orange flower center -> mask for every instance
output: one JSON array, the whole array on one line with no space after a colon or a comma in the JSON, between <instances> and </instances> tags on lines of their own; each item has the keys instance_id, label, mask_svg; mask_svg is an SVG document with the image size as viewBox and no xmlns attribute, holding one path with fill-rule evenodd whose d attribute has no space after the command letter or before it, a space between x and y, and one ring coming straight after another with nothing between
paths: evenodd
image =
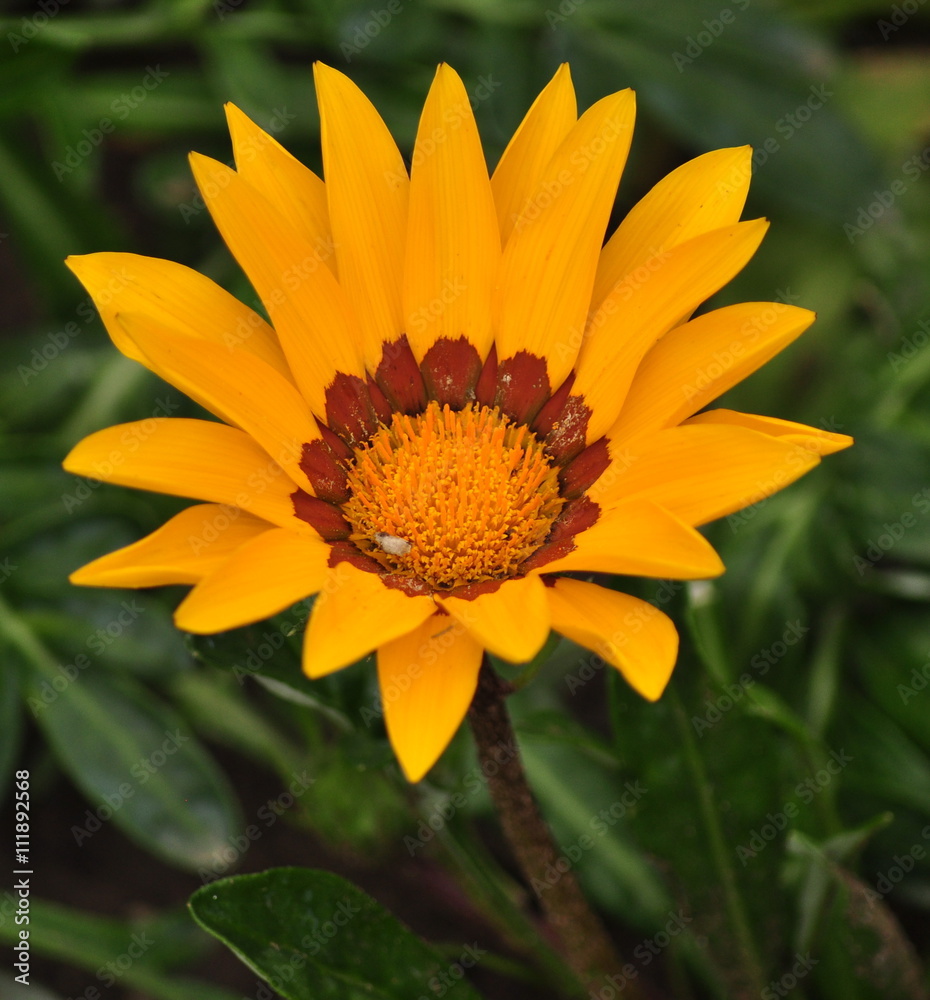
<instances>
[{"instance_id":1,"label":"orange flower center","mask_svg":"<svg viewBox=\"0 0 930 1000\"><path fill-rule=\"evenodd\" d=\"M390 426L381 426L364 447L358 448L347 479L351 495L342 510L353 529L352 540L362 550L379 561L388 571L421 580L435 590L514 576L522 562L542 544L562 506L556 469L552 467L539 440L526 426L514 423L494 408L470 404L458 412L432 401L423 413L413 416L394 414Z\"/></svg>"}]
</instances>

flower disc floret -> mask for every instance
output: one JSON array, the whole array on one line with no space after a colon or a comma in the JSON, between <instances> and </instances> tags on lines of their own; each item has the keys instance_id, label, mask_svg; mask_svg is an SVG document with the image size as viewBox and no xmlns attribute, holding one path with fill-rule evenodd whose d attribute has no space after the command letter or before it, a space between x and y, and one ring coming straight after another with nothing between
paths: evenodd
<instances>
[{"instance_id":1,"label":"flower disc floret","mask_svg":"<svg viewBox=\"0 0 930 1000\"><path fill-rule=\"evenodd\" d=\"M342 509L353 530L352 541L391 572L421 580L440 592L467 584L516 576L522 562L543 544L563 504L556 469L551 465L542 445L530 429L503 416L497 408L470 404L458 412L432 401L420 415L393 414L390 426L382 426L364 446L358 449L348 478L351 496Z\"/></svg>"}]
</instances>

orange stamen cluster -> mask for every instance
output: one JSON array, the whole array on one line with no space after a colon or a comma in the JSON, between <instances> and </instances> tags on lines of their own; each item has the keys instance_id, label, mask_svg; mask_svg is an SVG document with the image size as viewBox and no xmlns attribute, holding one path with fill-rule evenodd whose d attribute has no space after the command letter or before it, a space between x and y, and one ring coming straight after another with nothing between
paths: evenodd
<instances>
[{"instance_id":1,"label":"orange stamen cluster","mask_svg":"<svg viewBox=\"0 0 930 1000\"><path fill-rule=\"evenodd\" d=\"M362 550L379 561L388 571L420 579L435 590L514 576L522 562L542 544L562 506L557 475L535 435L524 425L515 424L493 407L469 405L457 412L431 401L423 413L413 416L394 413L390 427L383 425L357 453L347 481L352 494L342 510L353 529L352 540Z\"/></svg>"}]
</instances>

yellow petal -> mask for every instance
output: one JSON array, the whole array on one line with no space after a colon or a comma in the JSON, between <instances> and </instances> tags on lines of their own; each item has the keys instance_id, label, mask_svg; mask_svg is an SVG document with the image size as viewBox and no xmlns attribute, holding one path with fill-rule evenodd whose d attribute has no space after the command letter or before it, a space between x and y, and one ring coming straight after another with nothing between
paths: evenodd
<instances>
[{"instance_id":1,"label":"yellow petal","mask_svg":"<svg viewBox=\"0 0 930 1000\"><path fill-rule=\"evenodd\" d=\"M279 612L320 589L326 577L330 547L319 539L281 528L274 528L245 543L190 592L175 612L175 623L181 630L201 634L211 634L259 621Z\"/></svg>"},{"instance_id":2,"label":"yellow petal","mask_svg":"<svg viewBox=\"0 0 930 1000\"><path fill-rule=\"evenodd\" d=\"M497 591L469 600L452 597L440 598L438 603L466 628L472 637L493 653L509 661L519 663L531 660L542 647L549 633L550 619L544 584L538 576L532 574L522 578L515 578L505 581Z\"/></svg>"},{"instance_id":3,"label":"yellow petal","mask_svg":"<svg viewBox=\"0 0 930 1000\"><path fill-rule=\"evenodd\" d=\"M766 220L756 220L712 231L656 255L616 286L589 322L576 368L577 376L572 392L583 397L592 411L588 426L588 443L604 435L618 417L635 371L647 350L664 334L738 273L756 250L768 226Z\"/></svg>"},{"instance_id":4,"label":"yellow petal","mask_svg":"<svg viewBox=\"0 0 930 1000\"><path fill-rule=\"evenodd\" d=\"M727 409L716 409L702 413L690 418L685 425L718 425L747 428L776 438L780 441L805 448L821 456L835 453L851 446L854 442L852 437L803 424L777 418L748 414Z\"/></svg>"},{"instance_id":5,"label":"yellow petal","mask_svg":"<svg viewBox=\"0 0 930 1000\"><path fill-rule=\"evenodd\" d=\"M654 605L628 595L575 579L560 578L547 590L554 630L596 653L619 670L634 690L650 701L656 701L665 689L676 661L678 648L678 634L672 621Z\"/></svg>"},{"instance_id":6,"label":"yellow petal","mask_svg":"<svg viewBox=\"0 0 930 1000\"><path fill-rule=\"evenodd\" d=\"M776 438L739 426L687 424L640 437L614 453L611 465L588 492L600 504L624 503L630 496L649 499L667 509L688 524L699 525L758 502L783 488L819 463L819 456L807 446Z\"/></svg>"},{"instance_id":7,"label":"yellow petal","mask_svg":"<svg viewBox=\"0 0 930 1000\"><path fill-rule=\"evenodd\" d=\"M222 424L192 419L154 417L103 429L81 440L62 463L67 471L113 484L236 506L275 524L310 533L313 529L295 517L291 496L298 487L255 441L242 431Z\"/></svg>"},{"instance_id":8,"label":"yellow petal","mask_svg":"<svg viewBox=\"0 0 930 1000\"><path fill-rule=\"evenodd\" d=\"M398 639L417 628L436 611L432 598L424 596L411 597L399 590L385 586L378 575L359 569L347 562L340 562L329 570L321 592L315 601L305 637L303 667L305 673L312 678L319 678L352 663L385 644Z\"/></svg>"},{"instance_id":9,"label":"yellow petal","mask_svg":"<svg viewBox=\"0 0 930 1000\"><path fill-rule=\"evenodd\" d=\"M264 196L280 213L293 222L295 229L312 245L319 248L321 257L331 269L335 269L335 258L333 254L333 237L330 230L325 188L321 178L295 158L271 135L262 129L232 103L227 103L225 107L238 175Z\"/></svg>"},{"instance_id":10,"label":"yellow petal","mask_svg":"<svg viewBox=\"0 0 930 1000\"><path fill-rule=\"evenodd\" d=\"M592 302L598 306L617 283L654 255L711 230L731 225L739 220L748 193L752 170L752 148L747 146L711 151L695 158L674 170L650 190L625 217L603 249L599 263Z\"/></svg>"},{"instance_id":11,"label":"yellow petal","mask_svg":"<svg viewBox=\"0 0 930 1000\"><path fill-rule=\"evenodd\" d=\"M328 201L341 285L355 307L363 339L362 355L369 370L374 371L381 360L383 344L397 339L404 332L402 290L409 184L405 164L393 139L377 111L358 87L343 74L317 61L314 71L321 126L321 140Z\"/></svg>"},{"instance_id":12,"label":"yellow petal","mask_svg":"<svg viewBox=\"0 0 930 1000\"><path fill-rule=\"evenodd\" d=\"M491 296L500 254L500 241L497 220L487 169L469 99L459 76L447 65L439 66L421 115L412 162L408 231L404 271L403 308L408 339L418 362L439 337L454 340L464 337L484 359L492 343Z\"/></svg>"},{"instance_id":13,"label":"yellow petal","mask_svg":"<svg viewBox=\"0 0 930 1000\"><path fill-rule=\"evenodd\" d=\"M472 701L484 650L456 620L447 615L435 614L402 638L383 644L378 651L378 674L386 725L392 746L409 782L419 781L433 765L455 734Z\"/></svg>"},{"instance_id":14,"label":"yellow petal","mask_svg":"<svg viewBox=\"0 0 930 1000\"><path fill-rule=\"evenodd\" d=\"M713 548L697 530L648 499L633 498L604 509L597 523L575 536L575 549L563 557L540 567L540 572L583 571L674 579L698 579L716 576L724 571L724 566Z\"/></svg>"},{"instance_id":15,"label":"yellow petal","mask_svg":"<svg viewBox=\"0 0 930 1000\"><path fill-rule=\"evenodd\" d=\"M223 237L268 310L296 382L315 414L325 416L325 391L338 372L365 377L358 350L359 337L356 319L341 288L329 268L324 266L318 249L297 232L291 222L260 194L227 166L196 153L191 153L191 164L198 186Z\"/></svg>"},{"instance_id":16,"label":"yellow petal","mask_svg":"<svg viewBox=\"0 0 930 1000\"><path fill-rule=\"evenodd\" d=\"M550 82L537 97L503 153L491 179L491 184L500 226L501 242L504 246L512 232L516 221L543 178L545 167L577 120L577 107L568 64L563 62Z\"/></svg>"},{"instance_id":17,"label":"yellow petal","mask_svg":"<svg viewBox=\"0 0 930 1000\"><path fill-rule=\"evenodd\" d=\"M318 427L305 401L292 384L259 359L239 349L231 350L187 336L177 336L166 333L151 318L120 314L119 319L135 342L147 355L158 374L226 421L234 424L251 436L275 459L294 481L306 489L312 488L300 466L304 445L320 438Z\"/></svg>"},{"instance_id":18,"label":"yellow petal","mask_svg":"<svg viewBox=\"0 0 930 1000\"><path fill-rule=\"evenodd\" d=\"M201 504L181 511L160 528L136 542L99 558L75 571L69 578L72 583L87 586L140 588L176 584L194 584L212 572L243 544L273 527L270 523L253 516L236 507L214 504Z\"/></svg>"},{"instance_id":19,"label":"yellow petal","mask_svg":"<svg viewBox=\"0 0 930 1000\"><path fill-rule=\"evenodd\" d=\"M619 417L609 434L613 440L628 439L642 433L678 424L756 370L800 335L816 319L813 312L786 304L753 302L728 306L705 314L671 330L648 351L637 370Z\"/></svg>"},{"instance_id":20,"label":"yellow petal","mask_svg":"<svg viewBox=\"0 0 930 1000\"><path fill-rule=\"evenodd\" d=\"M149 316L167 329L232 348L239 347L259 357L290 381L292 376L274 331L259 315L203 275L174 262L127 253L103 252L81 256L70 256L65 262L89 292L114 343L127 356L147 365L146 358L115 319L116 312L129 312Z\"/></svg>"},{"instance_id":21,"label":"yellow petal","mask_svg":"<svg viewBox=\"0 0 930 1000\"><path fill-rule=\"evenodd\" d=\"M582 341L599 254L620 176L628 154L635 114L634 92L627 90L601 99L581 116L545 167L543 175L525 205L504 252L495 311L497 354L502 361L523 350L547 360L551 388L558 387L571 370Z\"/></svg>"}]
</instances>

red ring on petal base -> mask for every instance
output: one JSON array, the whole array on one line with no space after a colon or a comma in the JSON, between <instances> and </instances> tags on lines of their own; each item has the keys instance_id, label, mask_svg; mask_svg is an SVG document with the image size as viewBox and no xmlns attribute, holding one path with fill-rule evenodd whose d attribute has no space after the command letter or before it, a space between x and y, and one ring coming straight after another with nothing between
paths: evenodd
<instances>
[{"instance_id":1,"label":"red ring on petal base","mask_svg":"<svg viewBox=\"0 0 930 1000\"><path fill-rule=\"evenodd\" d=\"M484 363L466 338L436 340L418 366L405 336L384 345L380 364L367 385L355 376L337 375L327 394L327 424L319 424L323 440L305 445L301 464L317 496L298 490L293 496L295 513L332 544L330 564L348 560L359 569L378 574L384 585L415 596L433 594L471 599L496 591L506 580L525 575L573 550L575 535L597 523L601 508L584 494L610 464L606 438L584 447L590 410L581 396L571 394L574 373L551 395L546 360L523 350L499 364L493 345Z\"/></svg>"}]
</instances>

